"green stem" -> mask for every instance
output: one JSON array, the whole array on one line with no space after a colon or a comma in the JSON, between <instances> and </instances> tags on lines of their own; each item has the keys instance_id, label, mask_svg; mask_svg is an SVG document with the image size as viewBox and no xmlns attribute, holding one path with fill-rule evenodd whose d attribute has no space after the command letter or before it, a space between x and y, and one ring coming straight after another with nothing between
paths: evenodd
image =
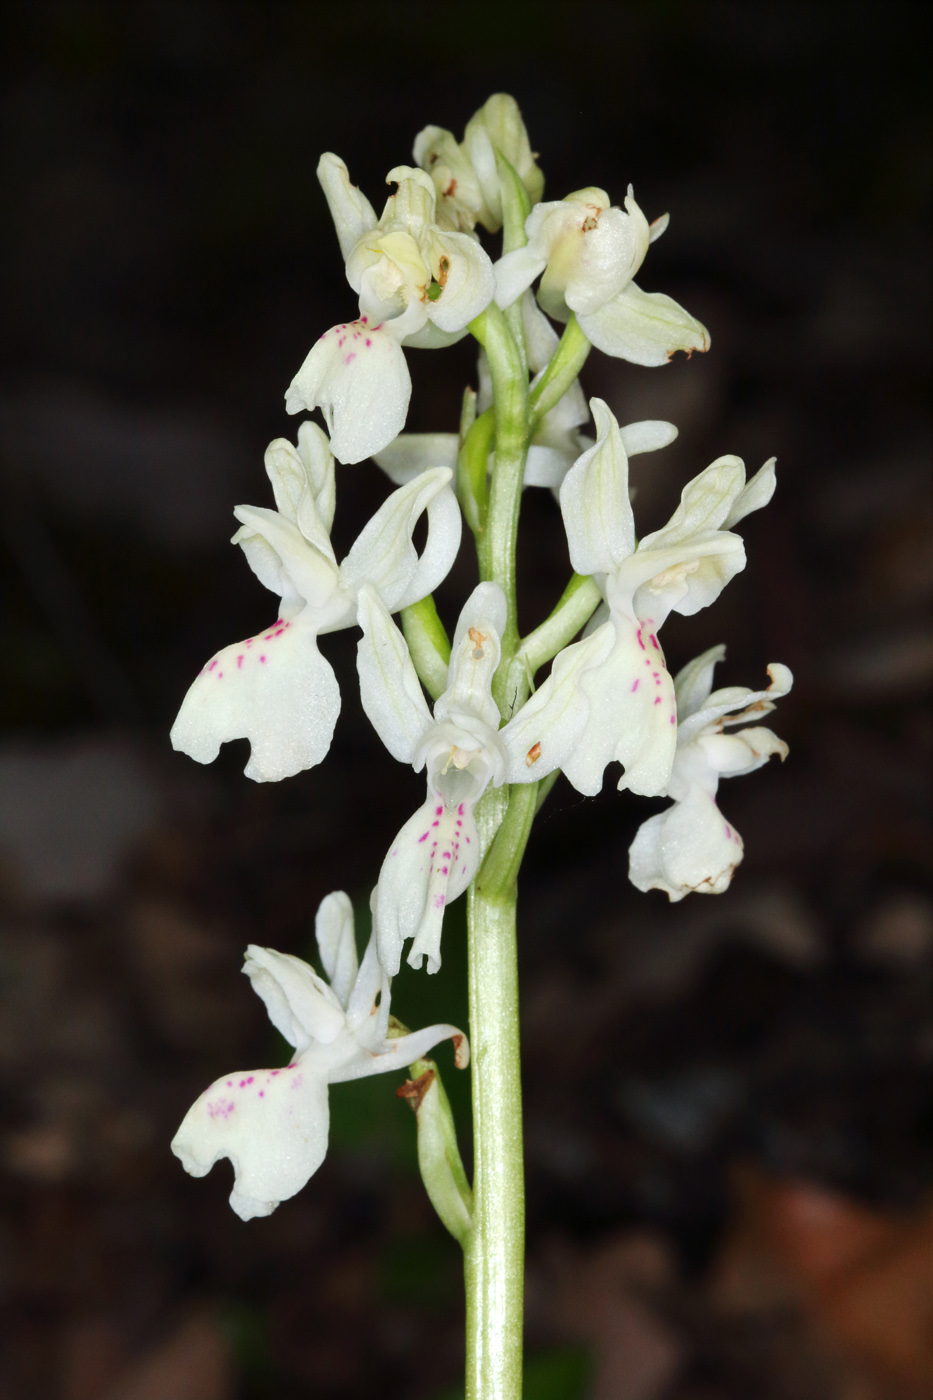
<instances>
[{"instance_id":1,"label":"green stem","mask_svg":"<svg viewBox=\"0 0 933 1400\"><path fill-rule=\"evenodd\" d=\"M592 347L590 342L579 327L575 315L571 313L560 342L543 374L531 394L529 404L531 414L530 433L533 433L543 416L557 404L578 376Z\"/></svg>"},{"instance_id":2,"label":"green stem","mask_svg":"<svg viewBox=\"0 0 933 1400\"><path fill-rule=\"evenodd\" d=\"M481 580L494 580L502 587L508 606L507 624L502 637L502 659L494 680L493 693L503 714L510 661L518 646L516 583L516 544L528 438L528 385L520 351L503 313L493 302L472 324L470 329L486 350L493 385L495 420L495 452L486 528L477 545Z\"/></svg>"},{"instance_id":3,"label":"green stem","mask_svg":"<svg viewBox=\"0 0 933 1400\"><path fill-rule=\"evenodd\" d=\"M549 617L522 641L518 653L529 675L533 676L538 669L566 646L587 622L603 597L593 577L574 574L563 595Z\"/></svg>"},{"instance_id":4,"label":"green stem","mask_svg":"<svg viewBox=\"0 0 933 1400\"><path fill-rule=\"evenodd\" d=\"M470 1025L472 1060L474 1144L473 1225L465 1244L466 1325L466 1400L521 1400L524 1237L524 1193L516 932L517 872L535 813L536 784L490 790L478 806L476 815L481 844L489 846L482 867L468 894Z\"/></svg>"}]
</instances>

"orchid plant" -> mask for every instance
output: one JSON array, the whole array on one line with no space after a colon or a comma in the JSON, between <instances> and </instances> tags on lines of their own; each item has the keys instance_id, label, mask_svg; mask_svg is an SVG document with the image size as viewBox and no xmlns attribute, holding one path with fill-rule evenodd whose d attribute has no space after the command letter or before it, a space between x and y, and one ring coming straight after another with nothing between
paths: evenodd
<instances>
[{"instance_id":1,"label":"orchid plant","mask_svg":"<svg viewBox=\"0 0 933 1400\"><path fill-rule=\"evenodd\" d=\"M337 156L325 153L317 167L359 313L319 337L286 392L287 412L321 410L328 432L306 419L294 445L278 438L265 453L276 508L237 506L237 542L262 583L282 599L272 626L215 654L193 683L171 732L173 745L200 762L210 762L226 740L249 739L248 778L277 782L319 764L327 754L341 707L338 682L317 641L329 631L358 628L358 675L363 708L392 757L426 775L426 799L390 842L371 896L372 936L359 964L349 897L333 891L320 902L315 931L326 979L293 955L251 946L243 968L294 1054L287 1066L222 1075L189 1110L171 1146L189 1172L202 1176L222 1156L234 1164L232 1207L244 1219L268 1214L305 1185L327 1153L329 1085L413 1066L414 1077L399 1090L417 1109L419 1161L428 1196L464 1251L467 1305L466 1394L473 1400L519 1400L522 1368L523 1186L516 941L517 876L536 813L560 772L584 796L600 792L608 765L621 764L618 789L673 802L641 825L630 850L630 879L640 890L661 889L672 899L726 890L742 857L742 839L715 805L719 778L750 772L788 749L769 729L749 727L792 687L788 668L772 663L768 690L711 689L725 647L714 647L670 677L658 633L672 610L688 617L711 604L746 562L737 524L768 503L776 485L773 459L748 479L741 459L723 455L688 483L666 527L638 538L630 497L628 458L662 449L678 432L666 421L619 424L605 401L585 399L578 376L591 349L649 367L710 347L707 329L667 295L641 290L634 280L668 216L648 222L629 187L621 209L594 186L542 203L543 180L515 99L499 94L472 117L460 142L447 130L428 126L415 140L412 166L395 166L386 179L392 191L380 218ZM444 1088L427 1052L450 1037L462 1068L471 1055L464 1031L446 1024L409 1032L390 1015L390 988L403 956L430 975L441 966L445 908L467 892L475 1175L467 1181ZM557 498L573 572L549 618L523 637L518 625L516 549L523 489L547 486ZM457 433L404 434L411 384L404 347L442 348L470 334L478 344L477 384L466 389ZM339 467L371 456L395 486L341 563L330 544ZM479 579L449 636L432 597L460 551L463 520L473 538ZM485 249L476 228L503 235L498 260ZM412 536L423 514L428 526L420 555Z\"/></svg>"}]
</instances>

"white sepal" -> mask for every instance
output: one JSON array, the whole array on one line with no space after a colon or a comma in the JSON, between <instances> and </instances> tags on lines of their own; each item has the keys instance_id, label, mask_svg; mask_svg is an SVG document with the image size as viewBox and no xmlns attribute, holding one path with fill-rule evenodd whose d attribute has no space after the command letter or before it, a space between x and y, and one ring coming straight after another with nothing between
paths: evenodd
<instances>
[{"instance_id":1,"label":"white sepal","mask_svg":"<svg viewBox=\"0 0 933 1400\"><path fill-rule=\"evenodd\" d=\"M357 662L363 708L386 747L397 761L411 764L418 743L431 723L431 715L404 638L377 594L370 586L363 586L359 593L359 622L363 634L359 641Z\"/></svg>"},{"instance_id":2,"label":"white sepal","mask_svg":"<svg viewBox=\"0 0 933 1400\"><path fill-rule=\"evenodd\" d=\"M343 464L360 461L385 447L403 429L411 393L411 382L403 350L391 323L373 324L367 315L357 321L340 324L323 334L311 350L286 393L286 411L292 414L320 407L328 427L333 453Z\"/></svg>"},{"instance_id":3,"label":"white sepal","mask_svg":"<svg viewBox=\"0 0 933 1400\"><path fill-rule=\"evenodd\" d=\"M389 611L397 611L426 596L447 576L459 549L462 527L460 511L450 486L452 472L442 467L424 473L392 493L360 533L340 567L341 588L354 595L365 582L376 588ZM428 515L428 533L423 553L419 557L412 538L416 524L425 509Z\"/></svg>"},{"instance_id":4,"label":"white sepal","mask_svg":"<svg viewBox=\"0 0 933 1400\"><path fill-rule=\"evenodd\" d=\"M634 522L629 497L627 458L617 420L602 399L592 398L589 405L595 421L597 438L595 445L583 454L566 476L560 488L560 503L573 569L584 575L609 572L633 552L635 545Z\"/></svg>"},{"instance_id":5,"label":"white sepal","mask_svg":"<svg viewBox=\"0 0 933 1400\"><path fill-rule=\"evenodd\" d=\"M358 957L354 933L354 921L352 903L344 891L337 891L328 895L321 901L315 919L315 936L324 970L334 992L342 1005L346 1006L359 971Z\"/></svg>"},{"instance_id":6,"label":"white sepal","mask_svg":"<svg viewBox=\"0 0 933 1400\"><path fill-rule=\"evenodd\" d=\"M656 367L667 363L677 351L704 352L709 349L710 337L705 327L673 299L663 293L646 293L631 282L622 292L596 309L578 315L579 326L592 344L606 354L643 366Z\"/></svg>"},{"instance_id":7,"label":"white sepal","mask_svg":"<svg viewBox=\"0 0 933 1400\"><path fill-rule=\"evenodd\" d=\"M335 225L342 256L346 260L356 243L376 226L377 220L371 204L359 189L350 182L346 164L337 156L330 152L322 154L318 164L317 174Z\"/></svg>"},{"instance_id":8,"label":"white sepal","mask_svg":"<svg viewBox=\"0 0 933 1400\"><path fill-rule=\"evenodd\" d=\"M379 452L373 454L373 458L377 464L396 485L404 485L426 471L439 466L447 467L453 472L456 466L459 447L458 435L454 433L439 433L407 434L403 433Z\"/></svg>"}]
</instances>

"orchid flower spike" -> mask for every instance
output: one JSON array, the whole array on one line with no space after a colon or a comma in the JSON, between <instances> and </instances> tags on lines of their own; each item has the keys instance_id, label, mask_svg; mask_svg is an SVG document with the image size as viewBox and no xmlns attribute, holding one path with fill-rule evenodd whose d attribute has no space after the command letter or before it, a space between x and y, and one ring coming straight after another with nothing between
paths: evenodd
<instances>
[{"instance_id":1,"label":"orchid flower spike","mask_svg":"<svg viewBox=\"0 0 933 1400\"><path fill-rule=\"evenodd\" d=\"M437 218L441 227L471 231L478 222L491 232L497 232L503 221L501 192L496 161L497 152L508 161L525 186L531 204L537 204L543 192L544 180L533 153L517 102L509 94L494 94L467 123L463 143L458 143L450 131L429 125L415 138L414 161L431 175L438 195Z\"/></svg>"},{"instance_id":2,"label":"orchid flower spike","mask_svg":"<svg viewBox=\"0 0 933 1400\"><path fill-rule=\"evenodd\" d=\"M554 407L545 414L534 430L527 452L523 485L546 487L556 492L576 459L594 442L580 431L590 416L580 383L577 379ZM401 434L373 457L394 483L402 484L432 465L445 465L455 470L461 440L456 433ZM529 367L535 374L531 387L536 385L558 347L558 337L546 316L540 310L530 290L522 297L522 314ZM622 441L628 456L663 448L675 440L679 433L674 424L660 420L644 420L621 427ZM475 408L479 415L493 403L491 379L484 350L479 350L478 387Z\"/></svg>"},{"instance_id":3,"label":"orchid flower spike","mask_svg":"<svg viewBox=\"0 0 933 1400\"><path fill-rule=\"evenodd\" d=\"M488 785L501 785L509 768L508 752L498 731L499 713L490 686L501 655L500 638L506 622L506 602L502 590L495 583L482 583L474 590L461 612L452 646L447 687L430 713L403 637L375 593L364 589L360 595L360 622L363 632L357 652L363 707L393 758L427 771L427 799L397 835L382 866L374 901L375 930L381 963L390 976L398 970L404 940L415 939L407 961L418 968L426 956L429 973L441 966L440 941L445 906L468 887L477 869L480 853L473 809ZM539 775L526 769L517 780L534 781Z\"/></svg>"},{"instance_id":4,"label":"orchid flower spike","mask_svg":"<svg viewBox=\"0 0 933 1400\"><path fill-rule=\"evenodd\" d=\"M330 432L334 454L342 462L357 462L386 446L404 427L412 383L401 345L437 348L460 339L469 323L491 302L496 285L491 260L473 236L441 228L436 221L436 194L433 180L421 169L401 165L390 171L386 182L398 184L378 221L370 203L350 181L346 165L335 155L324 153L317 172L335 223L349 281L359 297L360 319L327 330L311 350L286 393L286 409L290 414L321 407Z\"/></svg>"},{"instance_id":5,"label":"orchid flower spike","mask_svg":"<svg viewBox=\"0 0 933 1400\"><path fill-rule=\"evenodd\" d=\"M725 646L714 647L690 663L674 678L679 717L677 748L668 788L673 806L642 823L630 848L629 878L639 890L662 889L674 903L690 892L720 894L729 886L734 872L743 857L743 841L734 827L722 817L715 800L719 779L749 773L764 765L774 753L785 759L789 747L769 729L756 726L727 736L725 727L759 719L775 708L775 701L790 692L793 678L788 667L774 663L767 668L771 683L766 690L754 692L744 687L728 687L711 693L714 667L725 656Z\"/></svg>"},{"instance_id":6,"label":"orchid flower spike","mask_svg":"<svg viewBox=\"0 0 933 1400\"><path fill-rule=\"evenodd\" d=\"M340 695L333 669L317 648L318 635L356 625L358 592L365 582L390 612L400 609L428 595L448 573L460 545L461 519L446 467L426 472L391 494L363 530L342 563L338 564L329 538L334 510L334 463L325 434L308 421L299 429L297 449L282 438L270 444L264 459L278 509L238 506L234 513L243 526L233 537L261 582L282 599L277 621L262 633L222 649L208 662L188 691L171 732L172 745L203 764L215 760L221 743L244 737L251 741L251 754L245 774L258 781L276 781L318 764L328 752L340 707ZM420 558L411 539L418 520L427 509L428 536Z\"/></svg>"},{"instance_id":7,"label":"orchid flower spike","mask_svg":"<svg viewBox=\"0 0 933 1400\"><path fill-rule=\"evenodd\" d=\"M710 341L706 328L666 294L643 292L634 282L651 242L667 228L667 215L649 225L629 187L624 210L611 205L607 193L595 186L570 193L564 200L537 204L526 219L527 244L504 255L496 264L496 302L505 309L543 272L537 298L545 311L559 321L567 321L573 312L585 336L602 352L644 366L664 365L676 351L707 351Z\"/></svg>"},{"instance_id":8,"label":"orchid flower spike","mask_svg":"<svg viewBox=\"0 0 933 1400\"><path fill-rule=\"evenodd\" d=\"M672 610L690 616L715 600L726 584L745 564L744 544L730 527L769 501L775 486L773 458L746 485L744 464L738 457L721 457L685 487L680 505L666 526L636 543L629 493L627 453L620 428L604 401L593 398L590 404L597 430L597 443L582 455L563 481L559 498L574 570L596 576L605 600L582 640L564 649L555 659L550 676L504 729L501 738L515 758L508 780L520 781L524 753L536 751L535 775L540 778L559 767L579 792L592 796L601 789L606 764L618 760L626 769L617 786L647 796L666 792L677 745L676 695L656 634Z\"/></svg>"},{"instance_id":9,"label":"orchid flower spike","mask_svg":"<svg viewBox=\"0 0 933 1400\"><path fill-rule=\"evenodd\" d=\"M316 916L316 939L327 982L299 957L252 945L248 948L243 969L266 1006L270 1021L296 1052L283 1069L236 1071L220 1078L199 1097L185 1117L170 1146L188 1173L203 1177L221 1157L230 1158L236 1178L229 1205L244 1220L269 1215L280 1203L296 1194L320 1166L327 1152L329 1126L328 1085L407 1068L445 1038L453 1039L458 1067L465 1067L470 1057L467 1039L457 1028L443 1023L392 1038L389 1033L390 984L377 959L374 940L370 940L361 966L358 962L351 901L343 891L324 898Z\"/></svg>"}]
</instances>

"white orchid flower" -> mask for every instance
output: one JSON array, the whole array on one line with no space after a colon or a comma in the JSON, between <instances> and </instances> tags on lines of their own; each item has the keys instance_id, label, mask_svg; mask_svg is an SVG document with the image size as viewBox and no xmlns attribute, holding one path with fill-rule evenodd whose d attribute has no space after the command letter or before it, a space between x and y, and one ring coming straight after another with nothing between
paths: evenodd
<instances>
[{"instance_id":1,"label":"white orchid flower","mask_svg":"<svg viewBox=\"0 0 933 1400\"><path fill-rule=\"evenodd\" d=\"M466 889L478 868L479 848L473 808L490 783L497 786L505 780L510 760L498 729L500 716L490 686L501 655L500 638L506 622L506 598L497 584L483 582L474 590L461 612L452 646L447 687L430 713L404 639L374 592L364 589L360 595L360 622L363 632L357 652L363 707L389 751L399 761L427 771L427 796L425 802L397 835L382 866L374 900L374 921L380 960L391 976L398 970L404 940L415 939L407 961L418 968L426 956L429 973L441 967L440 942L444 907ZM539 776L526 769L517 781L533 781Z\"/></svg>"},{"instance_id":2,"label":"white orchid flower","mask_svg":"<svg viewBox=\"0 0 933 1400\"><path fill-rule=\"evenodd\" d=\"M590 404L597 427L597 443L580 457L561 485L560 500L573 568L580 574L596 575L605 600L582 640L564 649L555 659L550 676L501 733L513 759L509 781L520 781L524 754L534 753L537 778L560 767L579 792L592 796L601 789L606 764L618 760L626 769L617 786L645 795L660 795L666 791L676 748L677 725L675 692L656 634L672 610L690 616L715 600L728 581L745 566L744 544L729 527L768 502L775 487L774 460L769 461L746 485L744 464L738 457L722 457L687 485L668 525L637 543L629 495L627 455L619 426L604 401L593 398Z\"/></svg>"},{"instance_id":3,"label":"white orchid flower","mask_svg":"<svg viewBox=\"0 0 933 1400\"><path fill-rule=\"evenodd\" d=\"M725 727L759 719L775 708L775 701L790 692L793 679L788 667L774 663L767 668L771 683L766 690L754 692L745 687L727 687L711 693L714 667L725 656L725 646L716 646L686 666L675 679L679 721L676 753L667 792L675 801L670 808L642 823L630 848L629 877L639 890L662 889L674 903L690 892L718 894L726 890L743 855L743 841L734 826L723 818L715 801L719 779L749 773L764 765L774 753L785 759L789 747L768 728L746 728L735 734L724 734Z\"/></svg>"},{"instance_id":4,"label":"white orchid flower","mask_svg":"<svg viewBox=\"0 0 933 1400\"><path fill-rule=\"evenodd\" d=\"M537 297L546 313L565 322L573 311L585 336L604 353L646 366L664 365L676 351L706 351L711 341L704 326L664 293L645 293L633 282L651 243L667 227L667 215L649 225L629 188L624 210L610 205L609 196L598 187L587 187L559 201L541 203L530 211L525 227L529 243L504 255L496 264L496 302L505 309L543 272Z\"/></svg>"},{"instance_id":5,"label":"white orchid flower","mask_svg":"<svg viewBox=\"0 0 933 1400\"><path fill-rule=\"evenodd\" d=\"M322 901L316 917L316 938L327 982L299 957L252 945L248 948L243 969L266 1006L271 1022L296 1052L283 1068L235 1071L218 1079L200 1096L185 1117L170 1146L188 1173L201 1178L224 1156L231 1160L236 1178L229 1205L244 1220L267 1215L302 1188L326 1156L329 1127L328 1085L406 1068L444 1039L453 1039L458 1066L465 1067L469 1058L468 1041L456 1027L444 1024L389 1038L390 986L370 939L362 964L358 965L351 902L344 892L334 892Z\"/></svg>"},{"instance_id":6,"label":"white orchid flower","mask_svg":"<svg viewBox=\"0 0 933 1400\"><path fill-rule=\"evenodd\" d=\"M544 180L531 149L527 132L516 100L507 94L494 94L467 123L463 143L458 143L451 132L435 126L426 127L416 138L413 152L416 163L431 175L438 195L437 218L441 227L469 231L479 222L492 233L502 226L502 202L496 159L497 150L506 158L523 182L532 205L537 203L543 191Z\"/></svg>"},{"instance_id":7,"label":"white orchid flower","mask_svg":"<svg viewBox=\"0 0 933 1400\"><path fill-rule=\"evenodd\" d=\"M329 538L334 510L334 463L325 434L311 422L299 429L297 450L283 438L272 442L264 458L278 510L240 506L234 512L242 527L233 537L262 583L282 599L277 621L260 634L222 649L207 663L187 693L171 732L172 745L203 764L214 761L223 742L246 737L252 745L246 775L258 781L277 781L320 763L329 749L340 706L339 688L331 665L318 651L318 635L356 625L358 592L364 583L370 585L391 612L424 598L447 575L458 550L461 531L460 512L450 487L451 472L443 467L426 472L391 494L364 528L342 563L338 564ZM420 558L411 539L423 511L428 510L428 537Z\"/></svg>"},{"instance_id":8,"label":"white orchid flower","mask_svg":"<svg viewBox=\"0 0 933 1400\"><path fill-rule=\"evenodd\" d=\"M337 156L324 153L317 172L335 222L349 282L359 296L360 318L330 329L316 342L286 393L286 409L290 414L321 407L330 432L334 454L342 463L359 461L384 447L404 426L412 386L401 345L436 348L460 339L469 323L491 302L496 285L491 260L474 237L442 228L436 222L436 194L432 179L421 169L398 165L386 179L398 185L378 221L370 203L350 181L346 165Z\"/></svg>"},{"instance_id":9,"label":"white orchid flower","mask_svg":"<svg viewBox=\"0 0 933 1400\"><path fill-rule=\"evenodd\" d=\"M546 487L555 492L578 457L594 442L578 430L589 421L589 411L578 379L555 406L545 414L534 430L527 452L523 485ZM445 465L455 470L460 443L457 433L402 434L373 457L394 483L402 484L432 465ZM521 301L529 368L535 373L534 388L558 346L558 336L528 290ZM674 441L679 434L675 425L661 420L643 420L620 428L627 456L660 449ZM492 405L492 387L484 350L480 351L478 365L477 415Z\"/></svg>"}]
</instances>

